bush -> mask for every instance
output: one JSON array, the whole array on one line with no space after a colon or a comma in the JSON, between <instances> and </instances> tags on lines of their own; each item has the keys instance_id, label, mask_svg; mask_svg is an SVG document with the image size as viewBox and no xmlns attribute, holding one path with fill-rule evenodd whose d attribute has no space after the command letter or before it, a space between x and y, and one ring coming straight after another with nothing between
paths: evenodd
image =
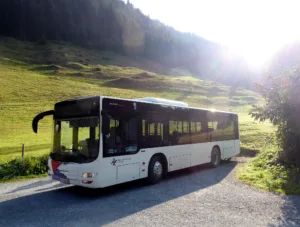
<instances>
[{"instance_id":1,"label":"bush","mask_svg":"<svg viewBox=\"0 0 300 227\"><path fill-rule=\"evenodd\" d=\"M18 177L23 176L37 175L44 174L47 172L47 167L48 155L43 155L45 156L35 157L17 158L5 163L0 165L0 180L7 180Z\"/></svg>"},{"instance_id":2,"label":"bush","mask_svg":"<svg viewBox=\"0 0 300 227\"><path fill-rule=\"evenodd\" d=\"M280 161L285 163L286 165L295 166L300 169L300 123L299 119L300 107L300 67L296 67L285 75L269 78L268 84L258 86L265 100L264 106L254 106L255 108L250 112L251 116L260 121L270 120L277 128L276 135L278 144L282 150L280 154Z\"/></svg>"}]
</instances>

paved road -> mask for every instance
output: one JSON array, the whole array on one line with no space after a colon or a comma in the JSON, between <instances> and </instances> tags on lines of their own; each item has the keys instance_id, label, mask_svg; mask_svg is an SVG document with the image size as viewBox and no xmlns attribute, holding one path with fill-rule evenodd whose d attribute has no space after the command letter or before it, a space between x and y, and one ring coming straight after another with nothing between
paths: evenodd
<instances>
[{"instance_id":1,"label":"paved road","mask_svg":"<svg viewBox=\"0 0 300 227\"><path fill-rule=\"evenodd\" d=\"M236 162L231 162L214 169L209 169L202 167L191 170L173 174L158 185L145 186L143 182L137 182L101 190L89 190L71 186L67 187L61 184L49 181L45 179L14 183L0 185L0 226L107 226L227 226L300 226L300 197L294 196L280 196L255 189L236 181L234 177L235 173Z\"/></svg>"}]
</instances>

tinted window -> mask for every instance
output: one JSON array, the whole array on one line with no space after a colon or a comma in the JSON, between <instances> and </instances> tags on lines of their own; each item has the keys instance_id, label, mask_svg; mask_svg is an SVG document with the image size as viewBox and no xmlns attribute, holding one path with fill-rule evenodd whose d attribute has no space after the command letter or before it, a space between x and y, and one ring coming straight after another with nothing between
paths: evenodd
<instances>
[{"instance_id":1,"label":"tinted window","mask_svg":"<svg viewBox=\"0 0 300 227\"><path fill-rule=\"evenodd\" d=\"M179 132L179 139L178 144L190 144L191 139L190 130L189 122L185 121L184 121L180 123L182 124L182 130L180 134Z\"/></svg>"},{"instance_id":2,"label":"tinted window","mask_svg":"<svg viewBox=\"0 0 300 227\"><path fill-rule=\"evenodd\" d=\"M124 151L123 147L129 144L134 144L141 148L146 148L177 145L195 143L203 143L213 141L231 140L239 137L238 128L237 116L231 114L192 109L169 107L144 103L135 103L131 101L122 100L104 99L103 105L104 110L110 112L114 117L112 118L111 127L121 128L120 138L126 141L124 145L120 146ZM132 118L135 120L127 120Z\"/></svg>"},{"instance_id":3,"label":"tinted window","mask_svg":"<svg viewBox=\"0 0 300 227\"><path fill-rule=\"evenodd\" d=\"M142 119L142 132L141 139L140 143L142 148L147 148L162 146L165 144L164 141L166 139L164 133L164 124L160 122L157 122L155 119L149 120Z\"/></svg>"},{"instance_id":4,"label":"tinted window","mask_svg":"<svg viewBox=\"0 0 300 227\"><path fill-rule=\"evenodd\" d=\"M137 132L138 126L137 122L138 122L136 118L122 118L111 115L110 118L110 129L108 135L103 135L104 137L103 142L104 140L103 149L104 153L104 157L111 156L130 154L137 152L137 137L138 133Z\"/></svg>"},{"instance_id":5,"label":"tinted window","mask_svg":"<svg viewBox=\"0 0 300 227\"><path fill-rule=\"evenodd\" d=\"M191 133L191 143L200 143L207 142L208 138L207 129L206 131L204 125L206 125L206 122L192 122L192 126L194 125L193 129Z\"/></svg>"},{"instance_id":6,"label":"tinted window","mask_svg":"<svg viewBox=\"0 0 300 227\"><path fill-rule=\"evenodd\" d=\"M222 113L223 114L218 113L214 113L209 116L208 126L209 134L210 141L218 141L229 140L233 140L236 138L235 125L232 114Z\"/></svg>"}]
</instances>

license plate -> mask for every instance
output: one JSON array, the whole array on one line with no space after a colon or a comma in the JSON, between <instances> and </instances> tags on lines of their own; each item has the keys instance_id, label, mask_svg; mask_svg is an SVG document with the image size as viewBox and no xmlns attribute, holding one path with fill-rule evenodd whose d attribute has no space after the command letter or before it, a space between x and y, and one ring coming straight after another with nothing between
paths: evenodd
<instances>
[{"instance_id":1,"label":"license plate","mask_svg":"<svg viewBox=\"0 0 300 227\"><path fill-rule=\"evenodd\" d=\"M58 179L61 180L59 181L65 184L70 184L70 183L69 179L63 178Z\"/></svg>"}]
</instances>

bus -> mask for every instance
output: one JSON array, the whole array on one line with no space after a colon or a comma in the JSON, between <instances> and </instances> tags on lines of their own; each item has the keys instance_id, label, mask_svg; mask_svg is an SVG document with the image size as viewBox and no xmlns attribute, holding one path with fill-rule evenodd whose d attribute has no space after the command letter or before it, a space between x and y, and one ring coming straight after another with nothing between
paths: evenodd
<instances>
[{"instance_id":1,"label":"bus","mask_svg":"<svg viewBox=\"0 0 300 227\"><path fill-rule=\"evenodd\" d=\"M240 153L238 115L234 113L189 107L187 103L165 99L153 98L125 99L100 96L77 98L56 103L53 110L43 112L34 117L32 124L33 132L38 133L38 122L44 117L49 115L53 116L53 145L48 162L48 176L63 183L92 188L101 188L145 178L152 184L159 183L166 173L207 163L212 167L217 167L221 160L226 160Z\"/></svg>"}]
</instances>

